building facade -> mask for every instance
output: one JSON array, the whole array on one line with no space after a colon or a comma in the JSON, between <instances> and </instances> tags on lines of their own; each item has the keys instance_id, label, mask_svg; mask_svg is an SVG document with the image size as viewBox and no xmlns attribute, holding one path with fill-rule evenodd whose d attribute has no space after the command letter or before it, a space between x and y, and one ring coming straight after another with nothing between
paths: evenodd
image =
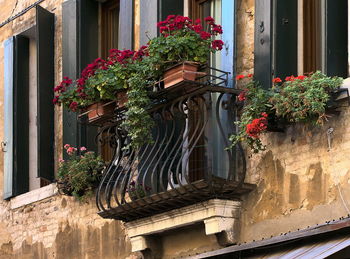
<instances>
[{"instance_id":1,"label":"building facade","mask_svg":"<svg viewBox=\"0 0 350 259\"><path fill-rule=\"evenodd\" d=\"M203 253L218 251L222 248L269 239L347 217L350 213L350 153L349 108L346 98L339 98L340 113L329 118L322 127L307 127L297 124L288 126L284 132L268 132L261 139L268 149L255 155L245 147L230 153L225 150L226 142L220 138L220 128L233 124L237 114L226 114L225 103L227 96L235 97L243 86L234 79L237 74L253 74L266 87L271 86L273 78L300 74L320 70L328 75L348 78L350 58L348 54L350 45L348 13L350 9L348 0L282 1L266 0L40 0L2 0L0 7L0 109L0 137L2 144L0 155L0 223L0 258L183 258L203 254L203 258L216 255ZM97 190L97 207L95 197L83 202L58 193L55 181L58 164L64 153L63 145L85 146L111 157L109 150L97 145L94 140L99 129L82 123L76 114L52 105L53 89L66 76L76 79L87 64L98 57L106 58L109 48L137 49L159 34L156 24L171 14L187 16L194 19L212 16L223 28L224 32L221 36L225 46L221 52L210 57L210 66L224 72L227 92L210 92L211 105L208 109L208 124L198 124L204 131L189 131L194 137L199 136L196 144L210 146L209 150L192 152L183 140L181 159L174 160L177 166L177 180L173 166L169 166L165 185L151 169L143 170L155 178L157 189L163 183L163 189L139 201L129 201L116 189L116 203L111 205L103 187ZM105 180L118 188L118 165L111 164ZM136 168L166 166L164 160L140 159L144 165L137 164ZM206 163L210 160L210 171L204 171L194 156L207 158ZM167 151L150 152L154 157L171 156L171 143ZM208 185L189 185L201 178L211 179ZM223 126L215 125L214 116L220 117ZM203 118L193 112L193 122ZM185 128L191 124L189 119L184 122ZM179 126L182 119L173 119ZM186 175L192 169L198 173ZM225 179L224 183L212 179Z\"/></svg>"}]
</instances>

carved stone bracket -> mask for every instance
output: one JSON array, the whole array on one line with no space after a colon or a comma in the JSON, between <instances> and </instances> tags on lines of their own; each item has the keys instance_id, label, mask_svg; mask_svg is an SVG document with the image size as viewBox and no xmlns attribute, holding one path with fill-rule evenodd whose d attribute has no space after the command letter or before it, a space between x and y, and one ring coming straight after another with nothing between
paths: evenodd
<instances>
[{"instance_id":1,"label":"carved stone bracket","mask_svg":"<svg viewBox=\"0 0 350 259\"><path fill-rule=\"evenodd\" d=\"M158 254L161 249L161 242L156 240L160 233L171 230L180 228L202 222L204 223L206 235L216 235L218 243L223 246L234 244L237 242L239 231L239 221L241 205L240 201L212 199L208 201L203 202L149 217L129 222L125 224L130 238L133 252L142 252L146 258L157 258L156 254Z\"/></svg>"}]
</instances>

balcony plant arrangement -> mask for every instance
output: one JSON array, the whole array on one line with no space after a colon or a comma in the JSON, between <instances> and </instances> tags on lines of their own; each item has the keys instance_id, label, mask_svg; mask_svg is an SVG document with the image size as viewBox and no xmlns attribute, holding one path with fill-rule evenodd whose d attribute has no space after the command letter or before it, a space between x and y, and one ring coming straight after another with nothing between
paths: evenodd
<instances>
[{"instance_id":1,"label":"balcony plant arrangement","mask_svg":"<svg viewBox=\"0 0 350 259\"><path fill-rule=\"evenodd\" d=\"M198 73L199 66L208 63L211 54L223 48L223 41L215 38L223 32L221 25L216 24L212 17L208 17L204 19L205 26L202 26L202 21L199 19L193 22L190 18L181 16L169 15L166 20L159 22L157 25L160 31L160 36L151 40L149 44L149 55L160 61L160 67L164 72L164 87L166 88L177 84L185 80L189 80L194 81L198 75L203 75L203 73Z\"/></svg>"},{"instance_id":2,"label":"balcony plant arrangement","mask_svg":"<svg viewBox=\"0 0 350 259\"><path fill-rule=\"evenodd\" d=\"M58 173L58 188L61 194L73 196L82 201L93 194L94 190L102 176L102 170L104 169L105 165L101 157L96 156L94 152L88 152L84 146L78 149L67 144L64 147L68 155L68 160L60 160L59 164Z\"/></svg>"},{"instance_id":3,"label":"balcony plant arrangement","mask_svg":"<svg viewBox=\"0 0 350 259\"><path fill-rule=\"evenodd\" d=\"M238 133L230 137L233 146L240 142L245 142L254 153L265 150L266 146L261 141L260 136L264 133L268 131L272 124L277 122L285 124L298 123L302 123L314 125L321 125L326 121L329 116L326 112L328 103L333 92L337 90L341 85L343 79L338 77L329 77L318 71L307 76L302 75L297 77L292 76L286 77L284 81L279 78L273 79L273 87L267 90L262 88L258 82L254 81L252 75L247 76L241 75L236 76L236 80L246 80L244 89L238 97L238 101L244 103L240 120L236 123L239 128Z\"/></svg>"},{"instance_id":4,"label":"balcony plant arrangement","mask_svg":"<svg viewBox=\"0 0 350 259\"><path fill-rule=\"evenodd\" d=\"M66 76L63 81L54 89L55 95L53 102L55 104L62 104L70 110L75 112L79 110L87 114L90 122L96 122L106 114L110 114L114 111L116 103L118 107L124 107L127 101L126 92L128 87L127 80L133 69L133 64L139 60L142 56L142 50L138 51L111 49L109 57L105 60L99 58L95 60L83 70L79 79L74 82Z\"/></svg>"}]
</instances>

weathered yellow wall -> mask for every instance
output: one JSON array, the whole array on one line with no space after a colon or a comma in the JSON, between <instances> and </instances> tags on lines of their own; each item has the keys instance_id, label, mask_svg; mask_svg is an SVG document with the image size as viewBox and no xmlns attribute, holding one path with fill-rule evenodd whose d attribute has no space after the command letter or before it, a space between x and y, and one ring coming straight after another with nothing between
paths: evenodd
<instances>
[{"instance_id":1,"label":"weathered yellow wall","mask_svg":"<svg viewBox=\"0 0 350 259\"><path fill-rule=\"evenodd\" d=\"M349 108L343 108L340 116L333 116L324 126L315 128L296 125L289 127L285 133L268 133L263 137L263 141L267 146L267 150L256 155L247 153L248 168L247 181L257 184L257 189L243 198L241 242L256 240L303 228L349 215L350 199L350 151ZM238 0L237 45L238 52L237 61L237 73L249 74L253 72L254 58L254 0ZM331 150L328 150L326 130L330 127L334 127L334 136Z\"/></svg>"},{"instance_id":2,"label":"weathered yellow wall","mask_svg":"<svg viewBox=\"0 0 350 259\"><path fill-rule=\"evenodd\" d=\"M347 215L350 198L350 159L350 151L349 108L344 108L340 116L331 118L325 126L315 129L309 129L299 125L289 127L286 133L268 133L263 140L268 146L268 150L257 155L248 154L248 182L257 184L257 189L243 198L241 230L241 242L256 240L303 228ZM9 202L0 200L0 258L136 258L140 255L131 253L130 243L121 222L102 219L96 214L97 210L92 199L88 204L80 204L70 197L55 196L11 211ZM162 234L161 241L163 246L162 257L168 258L197 253L218 248L214 236L204 237L203 229L195 227ZM237 73L253 73L254 52L254 0L238 0L237 43ZM0 75L3 73L3 41L12 35L22 32L34 23L34 9L27 14L19 18L0 29ZM53 0L46 0L41 5L56 14L56 61L56 85L62 76L61 30L61 1ZM0 22L36 1L32 0L21 0L16 4L16 0L0 0ZM58 107L55 114L56 146L56 160L62 150L62 129L60 109ZM3 80L0 76L0 139L3 139ZM335 128L332 149L328 152L326 132L329 126ZM0 197L3 190L3 153L0 151ZM136 18L135 31L139 28L139 18ZM135 0L136 10L139 2Z\"/></svg>"},{"instance_id":3,"label":"weathered yellow wall","mask_svg":"<svg viewBox=\"0 0 350 259\"><path fill-rule=\"evenodd\" d=\"M54 258L66 259L71 258L137 258L137 255L131 254L131 247L122 223L118 221L106 220L97 215L97 209L93 198L87 203L79 203L71 197L54 196L44 200L12 210L10 208L10 202L0 199L0 259L7 259L16 258L20 259L31 258L35 259ZM61 0L46 0L40 5L55 14L55 84L59 83L62 77L62 17ZM3 42L11 36L22 32L31 27L35 22L35 8L0 29L0 75L3 75ZM0 0L0 22L19 12L35 2L35 0ZM56 108L55 116L56 146L56 161L62 150L62 117L60 108ZM4 88L3 76L0 76L0 141L3 137L4 128L3 121L3 94ZM0 151L0 197L3 197L3 153Z\"/></svg>"}]
</instances>

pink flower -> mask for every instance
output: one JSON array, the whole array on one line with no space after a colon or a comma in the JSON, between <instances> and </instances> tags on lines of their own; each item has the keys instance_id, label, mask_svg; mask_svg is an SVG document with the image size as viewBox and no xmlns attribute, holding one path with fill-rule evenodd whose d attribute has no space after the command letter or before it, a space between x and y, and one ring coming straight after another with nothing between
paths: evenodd
<instances>
[{"instance_id":1,"label":"pink flower","mask_svg":"<svg viewBox=\"0 0 350 259\"><path fill-rule=\"evenodd\" d=\"M63 159L59 159L59 163L64 163L66 161Z\"/></svg>"},{"instance_id":2,"label":"pink flower","mask_svg":"<svg viewBox=\"0 0 350 259\"><path fill-rule=\"evenodd\" d=\"M69 147L67 150L67 152L70 156L71 155L76 151L77 151L77 149L73 147Z\"/></svg>"},{"instance_id":3,"label":"pink flower","mask_svg":"<svg viewBox=\"0 0 350 259\"><path fill-rule=\"evenodd\" d=\"M86 147L82 147L81 146L80 151L82 151L82 152L87 150L87 148Z\"/></svg>"},{"instance_id":4,"label":"pink flower","mask_svg":"<svg viewBox=\"0 0 350 259\"><path fill-rule=\"evenodd\" d=\"M64 149L67 149L71 146L69 144L65 144L64 147Z\"/></svg>"}]
</instances>

